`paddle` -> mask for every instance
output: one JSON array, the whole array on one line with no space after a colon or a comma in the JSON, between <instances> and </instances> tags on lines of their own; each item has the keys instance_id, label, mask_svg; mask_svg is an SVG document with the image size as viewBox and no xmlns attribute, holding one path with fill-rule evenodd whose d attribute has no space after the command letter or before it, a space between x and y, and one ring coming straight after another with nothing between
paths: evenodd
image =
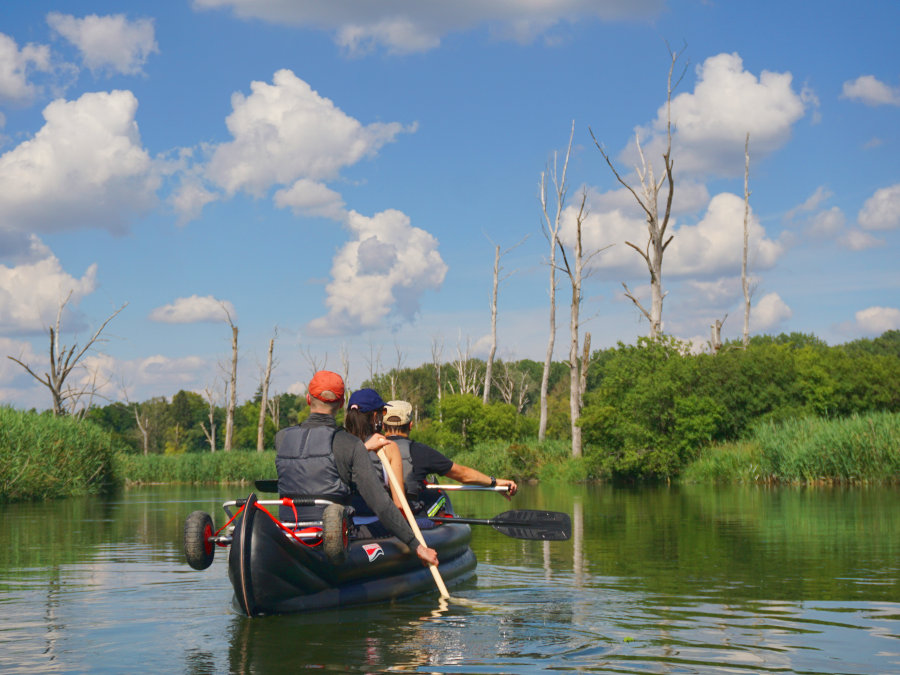
<instances>
[{"instance_id":1,"label":"paddle","mask_svg":"<svg viewBox=\"0 0 900 675\"><path fill-rule=\"evenodd\" d=\"M430 519L435 522L458 523L489 525L503 534L515 538L533 540L555 541L568 540L571 536L571 521L568 514L560 512L532 510L506 511L490 519L482 519L451 517L435 517Z\"/></svg>"},{"instance_id":2,"label":"paddle","mask_svg":"<svg viewBox=\"0 0 900 675\"><path fill-rule=\"evenodd\" d=\"M389 463L389 461L383 448L377 450L377 454L382 463L391 485L393 492L397 496L407 520L419 543L427 548L426 543L405 496L405 491L403 486L395 475ZM436 565L429 564L429 568L443 599L449 599L450 595Z\"/></svg>"},{"instance_id":3,"label":"paddle","mask_svg":"<svg viewBox=\"0 0 900 675\"><path fill-rule=\"evenodd\" d=\"M260 480L255 480L254 483L257 491L261 492L278 493L278 483L277 479L262 479Z\"/></svg>"}]
</instances>

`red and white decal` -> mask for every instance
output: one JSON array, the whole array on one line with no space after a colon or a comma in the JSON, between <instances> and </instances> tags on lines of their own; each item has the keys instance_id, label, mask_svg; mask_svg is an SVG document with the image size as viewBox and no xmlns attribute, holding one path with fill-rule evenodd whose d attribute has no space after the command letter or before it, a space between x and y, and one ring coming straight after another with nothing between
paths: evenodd
<instances>
[{"instance_id":1,"label":"red and white decal","mask_svg":"<svg viewBox=\"0 0 900 675\"><path fill-rule=\"evenodd\" d=\"M379 544L375 543L376 544L369 544L363 545L363 549L367 555L370 563L379 557L384 555L384 552L382 548Z\"/></svg>"}]
</instances>

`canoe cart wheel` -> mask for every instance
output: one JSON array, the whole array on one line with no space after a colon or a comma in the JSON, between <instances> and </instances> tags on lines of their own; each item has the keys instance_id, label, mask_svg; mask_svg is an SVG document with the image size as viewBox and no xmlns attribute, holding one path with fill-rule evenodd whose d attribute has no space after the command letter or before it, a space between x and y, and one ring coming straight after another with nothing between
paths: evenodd
<instances>
[{"instance_id":1,"label":"canoe cart wheel","mask_svg":"<svg viewBox=\"0 0 900 675\"><path fill-rule=\"evenodd\" d=\"M323 550L330 561L334 564L340 564L344 562L348 545L350 520L349 511L345 506L338 504L330 504L325 509L323 516Z\"/></svg>"},{"instance_id":2,"label":"canoe cart wheel","mask_svg":"<svg viewBox=\"0 0 900 675\"><path fill-rule=\"evenodd\" d=\"M212 564L215 551L215 545L212 539L214 532L212 517L208 513L201 511L193 511L186 520L184 530L184 550L188 565L197 570L202 570L207 568Z\"/></svg>"}]
</instances>

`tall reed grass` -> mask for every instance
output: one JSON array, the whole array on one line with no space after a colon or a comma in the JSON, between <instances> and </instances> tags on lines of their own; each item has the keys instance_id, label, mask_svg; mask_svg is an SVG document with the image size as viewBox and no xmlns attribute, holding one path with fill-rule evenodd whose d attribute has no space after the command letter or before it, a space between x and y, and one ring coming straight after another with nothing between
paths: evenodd
<instances>
[{"instance_id":1,"label":"tall reed grass","mask_svg":"<svg viewBox=\"0 0 900 675\"><path fill-rule=\"evenodd\" d=\"M835 420L809 418L790 420L779 424L769 423L757 427L747 442L710 447L682 473L682 480L689 482L772 482L805 483L826 482L871 483L900 482L900 415L893 413L872 413Z\"/></svg>"},{"instance_id":2,"label":"tall reed grass","mask_svg":"<svg viewBox=\"0 0 900 675\"><path fill-rule=\"evenodd\" d=\"M115 473L125 484L140 483L245 483L260 479L276 479L275 462L275 452L271 450L259 453L255 449L210 453L190 453L178 455L152 455L116 454L113 464Z\"/></svg>"},{"instance_id":3,"label":"tall reed grass","mask_svg":"<svg viewBox=\"0 0 900 675\"><path fill-rule=\"evenodd\" d=\"M91 423L66 417L58 417L0 407L0 501L11 501L65 497L103 492L113 485L112 456L117 449L110 435Z\"/></svg>"}]
</instances>

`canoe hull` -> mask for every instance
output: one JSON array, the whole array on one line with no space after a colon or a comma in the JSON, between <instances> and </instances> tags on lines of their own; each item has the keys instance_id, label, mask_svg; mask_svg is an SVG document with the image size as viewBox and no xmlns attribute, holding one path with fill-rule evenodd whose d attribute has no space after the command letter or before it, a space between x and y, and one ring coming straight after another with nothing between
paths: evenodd
<instances>
[{"instance_id":1,"label":"canoe hull","mask_svg":"<svg viewBox=\"0 0 900 675\"><path fill-rule=\"evenodd\" d=\"M266 513L255 506L256 497L252 494L234 531L228 562L229 577L234 588L237 605L249 616L307 611L386 601L436 589L430 572L407 546L395 538L351 541L344 562L337 566L327 559L320 547L309 547L287 536ZM440 562L439 570L446 583L458 582L471 575L476 565L476 559L469 546L471 531L467 524L445 524L422 532L427 544L437 550Z\"/></svg>"}]
</instances>

